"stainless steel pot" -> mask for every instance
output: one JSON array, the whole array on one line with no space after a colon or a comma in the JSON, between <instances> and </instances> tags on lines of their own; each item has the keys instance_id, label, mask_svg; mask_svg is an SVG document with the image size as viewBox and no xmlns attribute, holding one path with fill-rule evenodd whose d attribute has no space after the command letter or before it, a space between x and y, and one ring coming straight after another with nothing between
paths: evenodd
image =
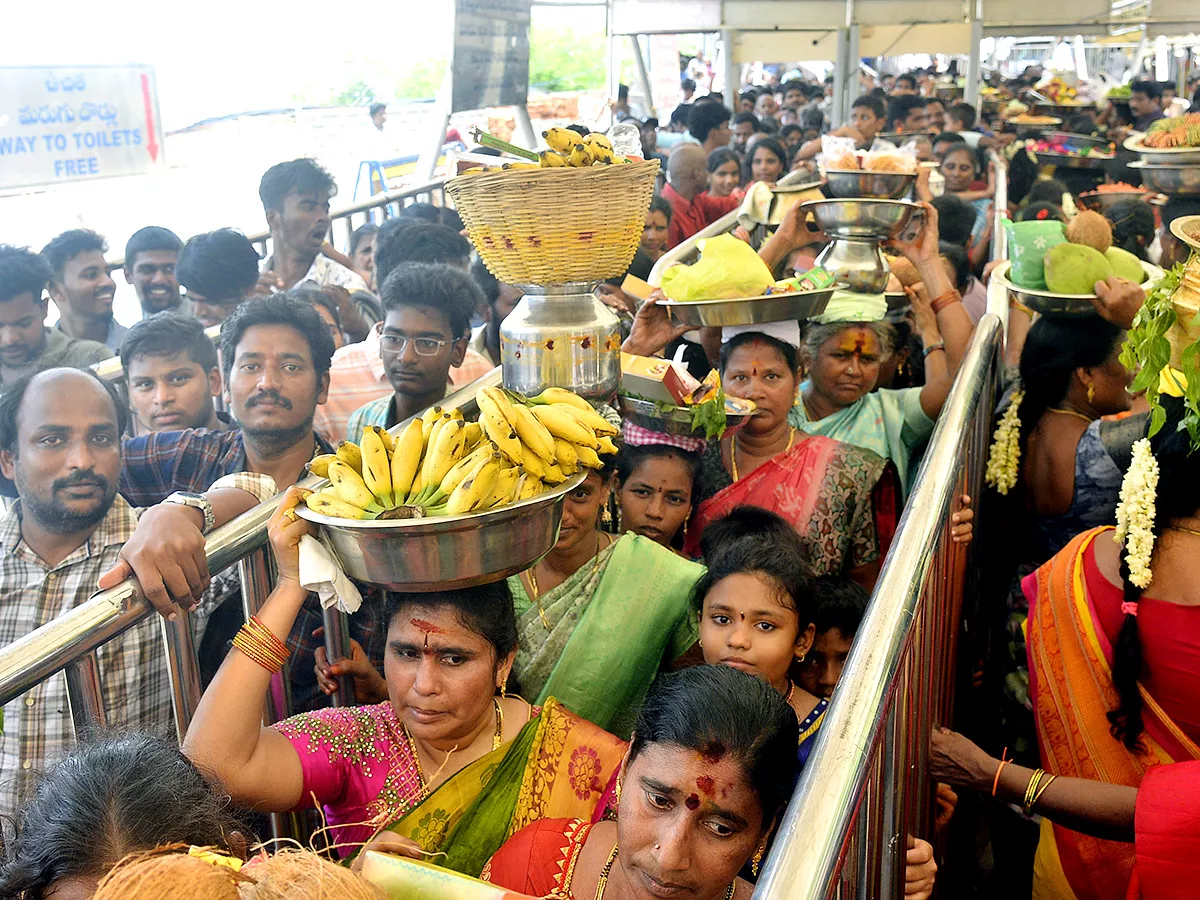
<instances>
[{"instance_id":1,"label":"stainless steel pot","mask_svg":"<svg viewBox=\"0 0 1200 900\"><path fill-rule=\"evenodd\" d=\"M817 257L816 264L823 267L839 281L845 283L851 292L871 294L883 293L886 287L890 270L880 249L879 241L875 239L855 239L840 237L830 242Z\"/></svg>"},{"instance_id":2,"label":"stainless steel pot","mask_svg":"<svg viewBox=\"0 0 1200 900\"><path fill-rule=\"evenodd\" d=\"M588 399L608 399L615 393L620 383L620 353L621 337L618 317L595 297L591 284L565 284L561 285L521 285L526 294L500 327L503 384L507 388L529 396L539 393L546 387L564 387Z\"/></svg>"}]
</instances>

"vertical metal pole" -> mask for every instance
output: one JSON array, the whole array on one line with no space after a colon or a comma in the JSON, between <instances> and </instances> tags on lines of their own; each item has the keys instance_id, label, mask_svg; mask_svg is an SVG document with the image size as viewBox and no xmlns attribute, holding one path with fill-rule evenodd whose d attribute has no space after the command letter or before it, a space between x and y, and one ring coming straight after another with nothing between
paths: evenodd
<instances>
[{"instance_id":1,"label":"vertical metal pole","mask_svg":"<svg viewBox=\"0 0 1200 900\"><path fill-rule=\"evenodd\" d=\"M847 120L846 107L847 85L848 79L852 76L848 54L849 47L848 40L848 29L838 28L836 35L836 44L833 97L833 103L830 111L831 127L836 128L840 126Z\"/></svg>"},{"instance_id":2,"label":"vertical metal pole","mask_svg":"<svg viewBox=\"0 0 1200 900\"><path fill-rule=\"evenodd\" d=\"M649 74L638 35L629 35L635 63L640 88L645 98L648 116L657 117Z\"/></svg>"},{"instance_id":3,"label":"vertical metal pole","mask_svg":"<svg viewBox=\"0 0 1200 900\"><path fill-rule=\"evenodd\" d=\"M843 106L843 122L849 122L853 102L860 94L859 74L861 70L859 61L860 53L860 26L855 23L849 23L846 32L848 70L845 85L845 96Z\"/></svg>"},{"instance_id":4,"label":"vertical metal pole","mask_svg":"<svg viewBox=\"0 0 1200 900\"><path fill-rule=\"evenodd\" d=\"M432 179L438 163L451 117L453 96L453 67L451 63L447 65L434 107L434 113L436 125L436 142L432 142L419 158L416 170L417 181L428 181Z\"/></svg>"},{"instance_id":5,"label":"vertical metal pole","mask_svg":"<svg viewBox=\"0 0 1200 900\"><path fill-rule=\"evenodd\" d=\"M159 620L167 662L168 678L172 696L172 704L177 734L182 743L201 697L202 687L190 616L179 616L172 622L160 616Z\"/></svg>"},{"instance_id":6,"label":"vertical metal pole","mask_svg":"<svg viewBox=\"0 0 1200 900\"><path fill-rule=\"evenodd\" d=\"M521 138L520 142L526 149L535 150L538 144L536 134L526 105L518 105L514 107L517 127Z\"/></svg>"},{"instance_id":7,"label":"vertical metal pole","mask_svg":"<svg viewBox=\"0 0 1200 900\"><path fill-rule=\"evenodd\" d=\"M89 653L65 667L68 703L77 738L93 727L105 727L107 723L98 663L95 653Z\"/></svg>"},{"instance_id":8,"label":"vertical metal pole","mask_svg":"<svg viewBox=\"0 0 1200 900\"><path fill-rule=\"evenodd\" d=\"M335 608L330 608L323 611L324 637L327 659L331 662L349 658L351 654L347 613ZM355 692L352 678L343 676L338 679L338 689L333 698L334 707L354 706L355 702Z\"/></svg>"},{"instance_id":9,"label":"vertical metal pole","mask_svg":"<svg viewBox=\"0 0 1200 900\"><path fill-rule=\"evenodd\" d=\"M971 10L970 23L970 49L965 80L964 101L979 110L979 98L981 71L981 45L983 34L983 22L980 8L981 0L969 4Z\"/></svg>"},{"instance_id":10,"label":"vertical metal pole","mask_svg":"<svg viewBox=\"0 0 1200 900\"><path fill-rule=\"evenodd\" d=\"M722 58L724 73L724 91L726 99L726 104L733 112L737 112L741 83L741 77L742 65L734 59L736 54L737 32L730 30L723 30L720 35L723 53Z\"/></svg>"}]
</instances>

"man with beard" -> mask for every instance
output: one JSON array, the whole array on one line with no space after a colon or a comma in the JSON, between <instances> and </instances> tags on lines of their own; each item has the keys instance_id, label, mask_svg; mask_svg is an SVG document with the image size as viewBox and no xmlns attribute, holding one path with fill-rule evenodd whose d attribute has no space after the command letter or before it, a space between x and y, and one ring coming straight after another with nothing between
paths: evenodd
<instances>
[{"instance_id":1,"label":"man with beard","mask_svg":"<svg viewBox=\"0 0 1200 900\"><path fill-rule=\"evenodd\" d=\"M134 233L126 244L124 263L124 275L127 282L133 286L141 306L143 319L156 313L178 308L181 303L180 289L175 270L182 242L174 233L165 228L157 226L147 226Z\"/></svg>"},{"instance_id":2,"label":"man with beard","mask_svg":"<svg viewBox=\"0 0 1200 900\"><path fill-rule=\"evenodd\" d=\"M220 433L199 428L143 435L125 442L120 492L134 504L156 503L175 490L203 490L218 478L232 472L250 472L270 475L280 489L293 485L305 475L305 464L315 455L331 448L312 431L315 406L325 400L334 346L327 327L309 303L285 293L250 299L240 305L222 324L220 348L226 399L238 428Z\"/></svg>"},{"instance_id":3,"label":"man with beard","mask_svg":"<svg viewBox=\"0 0 1200 900\"><path fill-rule=\"evenodd\" d=\"M336 192L336 185L332 176L313 159L302 158L275 165L264 174L260 183L259 194L270 230L273 253L264 261L262 282L283 291L310 281L318 287L333 284L352 292L370 292L361 275L323 254L330 225L330 199Z\"/></svg>"},{"instance_id":4,"label":"man with beard","mask_svg":"<svg viewBox=\"0 0 1200 900\"><path fill-rule=\"evenodd\" d=\"M367 403L352 414L348 426L348 439L357 442L367 426L376 425L388 428L437 404L446 396L450 369L462 363L467 348L471 313L485 301L482 293L469 276L453 266L408 263L397 267L384 282L382 294L385 316L379 341L380 360L394 393Z\"/></svg>"},{"instance_id":5,"label":"man with beard","mask_svg":"<svg viewBox=\"0 0 1200 900\"><path fill-rule=\"evenodd\" d=\"M139 512L116 493L121 467L121 438L126 416L121 398L92 372L58 368L22 377L0 399L0 471L16 484L19 500L0 521L0 645L8 645L87 600L99 587L112 587L135 574L145 594L163 615L174 616L193 605L209 581L203 535L274 494L271 479L240 474L223 479L206 494L175 495L167 503ZM12 816L40 770L69 751L75 740L63 677L60 672L6 704L0 740L0 814ZM164 730L172 725L171 698L159 622L151 617L96 650L108 726L138 730Z\"/></svg>"},{"instance_id":6,"label":"man with beard","mask_svg":"<svg viewBox=\"0 0 1200 900\"><path fill-rule=\"evenodd\" d=\"M98 233L85 229L73 229L56 236L40 251L52 269L52 279L49 286L50 293L60 313L58 328L71 338L101 342L116 352L127 329L113 318L115 283L109 274L104 255L108 245Z\"/></svg>"},{"instance_id":7,"label":"man with beard","mask_svg":"<svg viewBox=\"0 0 1200 900\"><path fill-rule=\"evenodd\" d=\"M28 249L0 244L0 385L7 385L36 368L59 366L83 368L114 355L104 344L94 341L73 339L60 330L46 327L44 323L48 310L45 290L52 277L50 267L44 258Z\"/></svg>"}]
</instances>

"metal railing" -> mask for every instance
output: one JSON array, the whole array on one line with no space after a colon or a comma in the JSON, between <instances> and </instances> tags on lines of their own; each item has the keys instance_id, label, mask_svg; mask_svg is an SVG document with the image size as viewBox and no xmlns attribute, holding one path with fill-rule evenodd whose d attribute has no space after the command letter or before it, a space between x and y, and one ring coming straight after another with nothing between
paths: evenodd
<instances>
[{"instance_id":1,"label":"metal railing","mask_svg":"<svg viewBox=\"0 0 1200 900\"><path fill-rule=\"evenodd\" d=\"M929 837L934 794L926 773L929 738L934 725L949 723L953 700L954 665L968 553L949 539L949 520L955 498L964 493L976 498L984 469L993 404L1001 325L996 317L986 314L977 328L953 388L939 418L864 619L856 635L841 680L754 893L755 900L823 900L828 897L902 898L906 836Z\"/></svg>"},{"instance_id":2,"label":"metal railing","mask_svg":"<svg viewBox=\"0 0 1200 900\"><path fill-rule=\"evenodd\" d=\"M442 180L433 180L414 185L374 195L331 212L329 239L337 246L335 239L337 230L342 230L345 242L341 246L349 249L351 234L361 225L374 220L376 211L381 212L383 219L398 215L402 208L413 203L428 202L445 206L445 195ZM264 259L269 253L270 231L260 231L246 235L248 239ZM117 258L108 262L108 267L111 272L124 266L124 258Z\"/></svg>"},{"instance_id":3,"label":"metal railing","mask_svg":"<svg viewBox=\"0 0 1200 900\"><path fill-rule=\"evenodd\" d=\"M64 668L68 670L67 689L76 727L102 722L103 700L94 666L93 651L156 613L132 577L116 587L102 591L43 626L0 649L0 706L7 703ZM271 588L266 525L281 499L279 494L212 532L205 543L209 572L217 572L241 562L243 599L248 615L260 608ZM200 677L188 616L179 616L173 623L161 618L177 733L182 739L200 698ZM440 402L471 411L477 390L500 382L500 367L459 389ZM345 616L326 616L326 647L332 660L346 657ZM312 477L301 484L318 488L325 480ZM405 420L392 430L398 433L412 420ZM276 708L275 715L284 716L289 710Z\"/></svg>"}]
</instances>

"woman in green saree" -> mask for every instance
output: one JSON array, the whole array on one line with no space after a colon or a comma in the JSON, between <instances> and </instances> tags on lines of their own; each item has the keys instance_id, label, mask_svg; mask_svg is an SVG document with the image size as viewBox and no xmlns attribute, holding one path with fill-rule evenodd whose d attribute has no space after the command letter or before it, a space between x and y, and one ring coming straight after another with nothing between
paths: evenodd
<instances>
[{"instance_id":1,"label":"woman in green saree","mask_svg":"<svg viewBox=\"0 0 1200 900\"><path fill-rule=\"evenodd\" d=\"M613 535L600 530L601 509L606 507L613 481L612 462L602 470L589 472L586 480L566 498L559 540L549 554L528 571L508 579L517 616L518 648L513 670L525 696L536 705L552 695L577 715L612 733L627 737L640 704L658 672L689 650L697 642L697 624L689 606L691 590L705 570L650 539L634 534Z\"/></svg>"}]
</instances>

